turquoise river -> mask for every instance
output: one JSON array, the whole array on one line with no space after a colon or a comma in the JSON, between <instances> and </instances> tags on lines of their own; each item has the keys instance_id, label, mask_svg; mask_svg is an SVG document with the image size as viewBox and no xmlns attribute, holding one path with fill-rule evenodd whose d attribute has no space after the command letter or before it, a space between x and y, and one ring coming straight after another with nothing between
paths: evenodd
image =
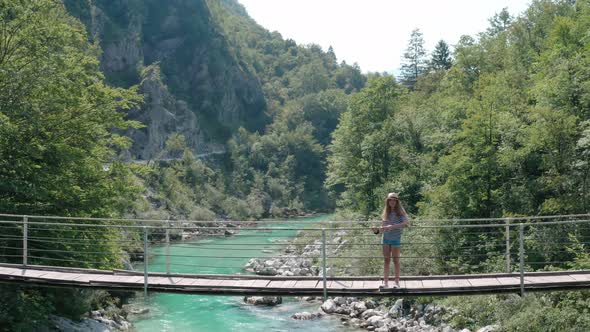
<instances>
[{"instance_id":1,"label":"turquoise river","mask_svg":"<svg viewBox=\"0 0 590 332\"><path fill-rule=\"evenodd\" d=\"M235 296L189 295L165 293L150 293L145 300L141 295L134 299L135 304L149 308L149 313L130 317L138 332L187 331L238 331L242 332L277 331L353 331L342 326L337 317L324 316L320 319L301 321L292 319L291 315L301 311L315 312L319 309L320 303L306 303L295 298L283 298L283 303L274 307L267 307L247 305L243 302L243 297ZM241 230L237 235L230 237L218 237L175 243L170 246L171 264L171 273L212 273L221 274L244 273L243 267L251 257L265 257L279 255L284 246L280 244L296 236L297 230L275 230L262 232L254 230ZM165 271L165 247L155 247L151 251L149 270L155 272ZM327 217L323 216L294 219L289 222L290 227L308 227ZM188 257L182 256L222 256L226 258ZM277 225L264 225L272 227Z\"/></svg>"}]
</instances>

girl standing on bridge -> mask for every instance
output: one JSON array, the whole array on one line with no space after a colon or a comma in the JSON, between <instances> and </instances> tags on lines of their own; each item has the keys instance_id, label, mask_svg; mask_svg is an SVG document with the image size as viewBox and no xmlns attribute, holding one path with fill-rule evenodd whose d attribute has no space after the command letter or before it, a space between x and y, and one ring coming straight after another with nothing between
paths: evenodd
<instances>
[{"instance_id":1,"label":"girl standing on bridge","mask_svg":"<svg viewBox=\"0 0 590 332\"><path fill-rule=\"evenodd\" d=\"M385 201L385 205L382 215L382 225L378 230L383 233L382 244L384 263L384 274L383 285L379 288L389 288L389 278L390 260L393 259L394 265L394 288L399 288L400 268L400 253L401 237L403 228L409 224L409 220L397 193L389 193Z\"/></svg>"}]
</instances>

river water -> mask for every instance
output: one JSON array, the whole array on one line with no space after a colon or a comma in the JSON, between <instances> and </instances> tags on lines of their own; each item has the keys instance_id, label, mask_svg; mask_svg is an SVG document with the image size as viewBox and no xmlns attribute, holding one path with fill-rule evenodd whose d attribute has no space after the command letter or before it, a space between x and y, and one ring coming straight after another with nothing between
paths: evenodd
<instances>
[{"instance_id":1,"label":"river water","mask_svg":"<svg viewBox=\"0 0 590 332\"><path fill-rule=\"evenodd\" d=\"M294 320L290 316L295 313L304 311L315 312L319 310L320 303L305 303L294 298L283 297L283 303L274 307L266 307L247 305L243 302L243 296L192 295L161 293L151 293L146 300L141 295L134 299L137 305L149 307L149 313L141 315L129 317L136 328L140 332L185 331L238 331L242 332L298 331L354 331L341 325L337 317L325 316L320 319L305 321ZM281 243L296 236L297 230L276 230L264 233L254 230L242 230L235 237L218 237L173 244L170 248L170 255L189 256L223 256L228 258L192 257L180 257L176 256L171 258L171 273L212 273L221 274L244 273L242 268L248 261L250 257L265 257L278 255L284 247ZM165 247L153 248L149 271L154 272L165 272ZM307 227L328 217L321 216L295 219L289 222L290 227Z\"/></svg>"}]
</instances>

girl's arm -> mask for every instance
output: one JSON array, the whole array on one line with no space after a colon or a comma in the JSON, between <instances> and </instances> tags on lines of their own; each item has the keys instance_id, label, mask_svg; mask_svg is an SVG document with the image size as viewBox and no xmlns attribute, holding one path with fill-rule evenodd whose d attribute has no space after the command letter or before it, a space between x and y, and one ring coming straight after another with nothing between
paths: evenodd
<instances>
[{"instance_id":1,"label":"girl's arm","mask_svg":"<svg viewBox=\"0 0 590 332\"><path fill-rule=\"evenodd\" d=\"M381 227L382 230L391 230L405 227L409 225L409 220L406 215L405 218L405 219L402 223L390 225L384 226Z\"/></svg>"}]
</instances>

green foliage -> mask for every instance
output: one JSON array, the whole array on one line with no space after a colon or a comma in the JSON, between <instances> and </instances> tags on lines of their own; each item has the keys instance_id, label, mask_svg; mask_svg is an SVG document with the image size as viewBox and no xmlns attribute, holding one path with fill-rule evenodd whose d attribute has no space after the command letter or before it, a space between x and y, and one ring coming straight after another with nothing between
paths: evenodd
<instances>
[{"instance_id":1,"label":"green foliage","mask_svg":"<svg viewBox=\"0 0 590 332\"><path fill-rule=\"evenodd\" d=\"M0 296L3 300L0 303L0 331L32 331L35 326L44 326L48 321L48 314L54 312L54 307L50 300L39 290L10 285L0 285Z\"/></svg>"},{"instance_id":2,"label":"green foliage","mask_svg":"<svg viewBox=\"0 0 590 332\"><path fill-rule=\"evenodd\" d=\"M452 65L452 60L450 50L448 44L444 40L440 40L436 45L434 51L432 52L431 59L429 65L430 68L436 70L445 70L449 69Z\"/></svg>"},{"instance_id":3,"label":"green foliage","mask_svg":"<svg viewBox=\"0 0 590 332\"><path fill-rule=\"evenodd\" d=\"M590 320L587 313L590 308L590 302L587 291L571 291L569 292L554 292L546 294L530 294L522 298L516 295L494 295L459 297L450 297L442 301L443 305L451 309L445 318L455 327L468 328L475 330L486 325L499 324L503 331L584 331L590 329Z\"/></svg>"},{"instance_id":4,"label":"green foliage","mask_svg":"<svg viewBox=\"0 0 590 332\"><path fill-rule=\"evenodd\" d=\"M108 215L112 213L118 199L126 195L117 184L125 180L125 173L118 166L105 171L102 164L112 161L113 149L126 142L110 131L116 128L121 130L137 124L124 120L124 113L116 111L128 109L140 100L134 90L117 89L106 86L99 70L97 57L99 50L95 45L88 44L80 24L68 16L62 6L52 1L39 0L30 2L11 1L2 4L0 18L3 22L3 33L9 37L9 42L0 44L3 56L0 60L0 85L4 86L0 104L0 209L7 212L34 214L43 213L65 215L75 214L98 215Z\"/></svg>"},{"instance_id":5,"label":"green foliage","mask_svg":"<svg viewBox=\"0 0 590 332\"><path fill-rule=\"evenodd\" d=\"M381 203L382 194L389 191L380 188L389 180L389 175L394 173L398 164L391 148L399 134L394 118L399 109L402 90L392 77L383 77L370 80L367 87L351 98L348 111L343 114L336 130L333 135L333 142L330 148L332 153L328 159L328 176L326 182L328 187L337 188L342 185L348 189L342 197L342 205L352 208L366 215L374 211Z\"/></svg>"},{"instance_id":6,"label":"green foliage","mask_svg":"<svg viewBox=\"0 0 590 332\"><path fill-rule=\"evenodd\" d=\"M411 34L408 46L403 56L404 62L401 67L401 74L402 78L401 80L404 85L410 89L413 89L418 79L426 70L427 66L426 51L424 47L424 42L422 33L418 29L414 29Z\"/></svg>"},{"instance_id":7,"label":"green foliage","mask_svg":"<svg viewBox=\"0 0 590 332\"><path fill-rule=\"evenodd\" d=\"M83 25L68 15L62 3L53 0L13 1L1 0L0 7L0 83L2 90L0 97L0 209L5 213L44 215L110 217L121 215L134 199L137 189L131 182L131 174L126 166L113 160L117 150L129 145L128 139L113 132L140 126L134 122L125 120L125 110L136 106L141 100L134 89L120 89L107 86L99 69L98 57L100 50L96 44L89 44ZM52 238L58 241L31 245L29 250L36 250L30 262L35 264L91 267L107 269L121 267L120 233L106 228L101 231L82 230L74 226L57 226L49 230L31 229L29 235ZM55 311L77 318L85 310L92 292L71 291L73 301L48 290L32 290L15 287L3 287L2 298L11 300L10 307L0 309L1 325L14 330L30 330L32 326L45 319L47 314ZM89 240L82 245L59 241L64 238L76 238ZM76 253L67 258L60 254L61 249ZM102 255L94 255L86 253L99 251ZM82 3L78 10L85 11Z\"/></svg>"},{"instance_id":8,"label":"green foliage","mask_svg":"<svg viewBox=\"0 0 590 332\"><path fill-rule=\"evenodd\" d=\"M371 81L358 95L351 98L348 111L343 114L329 149L327 186L340 197L340 204L368 218L377 216L382 205L379 198L389 191L400 192L408 211L425 218L461 218L506 217L522 215L586 213L588 209L588 132L589 110L590 3L586 1L558 1L536 0L522 16L513 18L505 9L490 20L490 29L476 37L463 36L455 46L453 64L443 70L433 70L414 75L413 90L389 100L394 111L383 113L367 111L385 94L371 94L368 102L362 99L374 89ZM457 327L474 329L498 322L505 331L588 331L588 292L555 292L542 295L531 295L521 299L515 296L495 296L450 298L444 302L458 310L447 317ZM404 235L409 242L436 242L438 246L425 248L421 255L440 257L426 266L413 262L402 267L404 273L474 273L496 272L504 270L503 249L494 244L504 241L505 234L492 232L489 228L471 228L468 232L455 229L419 234L410 228ZM587 269L589 260L585 243L589 233L583 227L565 225L552 227L529 227L525 236L526 270ZM378 271L381 263L376 261L368 264L357 263L366 271ZM556 234L568 234L569 245L556 244ZM546 262L570 262L565 265ZM388 147L384 147L383 140L388 139Z\"/></svg>"}]
</instances>

